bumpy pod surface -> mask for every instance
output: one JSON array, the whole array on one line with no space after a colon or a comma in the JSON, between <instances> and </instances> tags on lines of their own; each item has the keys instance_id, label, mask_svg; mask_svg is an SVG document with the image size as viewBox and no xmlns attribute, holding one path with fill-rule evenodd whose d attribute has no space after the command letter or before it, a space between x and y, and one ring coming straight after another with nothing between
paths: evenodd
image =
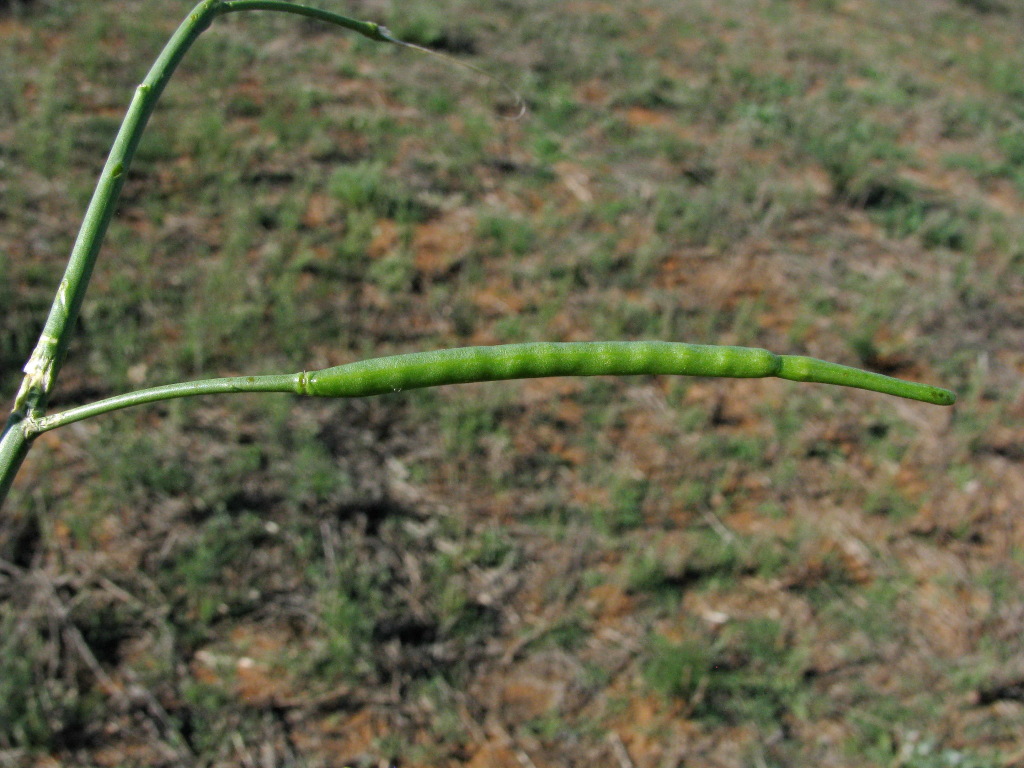
<instances>
[{"instance_id":1,"label":"bumpy pod surface","mask_svg":"<svg viewBox=\"0 0 1024 768\"><path fill-rule=\"evenodd\" d=\"M312 372L303 376L298 391L302 394L330 397L359 397L449 384L557 376L632 375L683 375L743 378L776 377L797 381L826 383L865 389L946 406L955 402L955 395L947 390L806 357L777 355L763 349L653 341L621 342L530 343L495 346L467 347L378 358Z\"/></svg>"}]
</instances>

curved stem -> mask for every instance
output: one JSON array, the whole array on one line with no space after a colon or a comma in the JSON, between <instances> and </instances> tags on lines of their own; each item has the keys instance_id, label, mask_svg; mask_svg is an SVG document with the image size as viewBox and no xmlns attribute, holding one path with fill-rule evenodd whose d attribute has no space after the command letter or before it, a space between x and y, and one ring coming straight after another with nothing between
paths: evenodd
<instances>
[{"instance_id":1,"label":"curved stem","mask_svg":"<svg viewBox=\"0 0 1024 768\"><path fill-rule=\"evenodd\" d=\"M24 429L25 417L20 414L12 414L0 435L0 506L2 504L13 483L16 474L31 446L31 439Z\"/></svg>"},{"instance_id":2,"label":"curved stem","mask_svg":"<svg viewBox=\"0 0 1024 768\"><path fill-rule=\"evenodd\" d=\"M42 417L70 342L70 336L81 307L98 254L139 141L158 100L175 69L194 42L219 14L247 10L273 10L305 15L347 28L378 41L391 41L385 29L370 22L359 22L340 15L279 0L201 0L176 30L136 90L98 180L45 325L34 350L23 370L25 374L9 417L0 436L0 507L30 447L34 431L26 427Z\"/></svg>"},{"instance_id":3,"label":"curved stem","mask_svg":"<svg viewBox=\"0 0 1024 768\"><path fill-rule=\"evenodd\" d=\"M98 254L126 176L142 134L159 98L175 69L191 45L222 10L221 0L202 0L176 30L135 92L97 183L44 328L36 347L25 368L26 375L15 402L15 411L36 413L43 410L60 368L70 340L70 332L78 316Z\"/></svg>"},{"instance_id":4,"label":"curved stem","mask_svg":"<svg viewBox=\"0 0 1024 768\"><path fill-rule=\"evenodd\" d=\"M223 13L253 10L261 10L282 12L305 16L340 26L356 32L376 41L383 42L397 42L390 35L386 27L373 22L356 20L328 11L317 8L299 5L285 0L223 0L222 7Z\"/></svg>"},{"instance_id":5,"label":"curved stem","mask_svg":"<svg viewBox=\"0 0 1024 768\"><path fill-rule=\"evenodd\" d=\"M23 370L25 374L11 413L0 437L0 506L30 447L31 434L24 428L28 418L42 416L66 353L71 334L85 295L95 262L131 162L145 127L159 97L178 64L194 41L222 10L222 0L202 0L179 26L137 88L101 173L80 229L45 325L34 350Z\"/></svg>"}]
</instances>

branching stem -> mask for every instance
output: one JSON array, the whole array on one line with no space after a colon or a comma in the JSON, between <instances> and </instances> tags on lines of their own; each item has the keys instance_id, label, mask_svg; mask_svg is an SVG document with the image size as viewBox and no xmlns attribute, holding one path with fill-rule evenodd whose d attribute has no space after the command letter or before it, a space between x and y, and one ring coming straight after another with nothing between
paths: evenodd
<instances>
[{"instance_id":1,"label":"branching stem","mask_svg":"<svg viewBox=\"0 0 1024 768\"><path fill-rule=\"evenodd\" d=\"M281 392L330 397L354 397L447 384L532 377L660 374L743 377L771 377L857 387L942 405L951 405L956 397L949 391L804 357L776 355L761 349L654 342L541 343L455 349L379 358L309 373L225 378L167 385L118 396L49 416L45 412L105 234L140 138L165 86L189 47L219 14L260 10L292 13L335 24L377 41L394 43L433 52L396 39L384 26L281 0L202 0L176 30L135 92L94 191L46 323L29 361L11 414L0 436L0 507L34 439L38 434L82 419L136 405L180 397L238 392Z\"/></svg>"},{"instance_id":2,"label":"branching stem","mask_svg":"<svg viewBox=\"0 0 1024 768\"><path fill-rule=\"evenodd\" d=\"M201 0L178 27L136 90L98 180L45 325L32 354L23 369L25 375L18 391L12 411L0 435L0 508L29 449L34 432L26 427L43 417L70 342L70 337L84 299L96 260L139 141L160 96L177 66L196 39L220 14L248 10L266 10L293 13L314 18L346 28L381 42L393 41L385 29L374 23L357 21L334 13L278 0Z\"/></svg>"}]
</instances>

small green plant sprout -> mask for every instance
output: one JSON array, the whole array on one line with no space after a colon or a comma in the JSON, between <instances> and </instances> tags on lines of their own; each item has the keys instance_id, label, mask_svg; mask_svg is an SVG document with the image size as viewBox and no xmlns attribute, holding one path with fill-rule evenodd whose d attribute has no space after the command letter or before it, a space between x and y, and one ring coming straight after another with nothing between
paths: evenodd
<instances>
[{"instance_id":1,"label":"small green plant sprout","mask_svg":"<svg viewBox=\"0 0 1024 768\"><path fill-rule=\"evenodd\" d=\"M571 343L538 343L452 349L379 358L318 371L289 374L234 377L173 384L121 395L50 415L46 411L105 234L139 141L164 87L190 46L220 15L243 11L273 11L301 15L342 27L378 42L420 48L395 38L385 26L282 0L202 0L178 27L135 92L98 181L40 339L23 370L25 374L0 440L0 506L35 438L41 433L99 414L166 399L237 392L281 392L324 397L359 397L449 384L553 376L635 375L645 374L738 377L770 377L855 387L939 405L952 405L956 398L950 391L806 357L779 355L760 349L651 341Z\"/></svg>"}]
</instances>

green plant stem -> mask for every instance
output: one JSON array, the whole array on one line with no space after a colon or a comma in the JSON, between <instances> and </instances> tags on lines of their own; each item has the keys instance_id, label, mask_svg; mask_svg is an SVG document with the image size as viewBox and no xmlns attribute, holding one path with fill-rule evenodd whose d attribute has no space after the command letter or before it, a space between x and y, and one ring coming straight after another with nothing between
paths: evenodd
<instances>
[{"instance_id":1,"label":"green plant stem","mask_svg":"<svg viewBox=\"0 0 1024 768\"><path fill-rule=\"evenodd\" d=\"M25 376L15 400L13 411L0 437L0 505L30 447L30 436L24 428L27 419L42 416L68 347L72 329L79 313L103 238L106 232L129 167L145 127L159 97L177 65L195 40L221 10L221 0L203 0L193 10L172 36L135 92L97 183L44 328L24 370Z\"/></svg>"},{"instance_id":2,"label":"green plant stem","mask_svg":"<svg viewBox=\"0 0 1024 768\"><path fill-rule=\"evenodd\" d=\"M203 395L254 392L298 393L300 381L304 374L231 377L178 383L150 388L108 398L37 419L29 419L23 428L32 436L94 416L138 405L173 399Z\"/></svg>"},{"instance_id":3,"label":"green plant stem","mask_svg":"<svg viewBox=\"0 0 1024 768\"><path fill-rule=\"evenodd\" d=\"M142 134L160 96L179 62L195 40L221 10L221 0L203 0L193 10L172 36L135 92L97 183L45 325L36 347L25 368L26 375L15 402L15 410L39 411L44 408L60 368L70 340L70 331L78 316L98 254L126 176Z\"/></svg>"},{"instance_id":4,"label":"green plant stem","mask_svg":"<svg viewBox=\"0 0 1024 768\"><path fill-rule=\"evenodd\" d=\"M31 439L24 428L25 416L21 414L12 414L0 435L0 507L11 487L15 476L31 446Z\"/></svg>"},{"instance_id":5,"label":"green plant stem","mask_svg":"<svg viewBox=\"0 0 1024 768\"><path fill-rule=\"evenodd\" d=\"M223 0L221 9L223 13L252 10L261 10L282 12L305 16L340 26L356 32L373 40L381 42L400 42L393 39L386 28L374 22L356 20L328 11L316 8L298 5L282 0Z\"/></svg>"},{"instance_id":6,"label":"green plant stem","mask_svg":"<svg viewBox=\"0 0 1024 768\"><path fill-rule=\"evenodd\" d=\"M100 248L141 136L160 96L177 66L193 43L219 14L247 10L272 10L304 15L347 28L378 41L391 41L384 28L371 22L361 22L329 12L281 1L259 0L201 0L178 27L136 90L99 178L42 333L32 354L24 368L25 375L15 399L14 407L0 436L0 508L30 447L32 434L25 426L42 417L64 359Z\"/></svg>"}]
</instances>

